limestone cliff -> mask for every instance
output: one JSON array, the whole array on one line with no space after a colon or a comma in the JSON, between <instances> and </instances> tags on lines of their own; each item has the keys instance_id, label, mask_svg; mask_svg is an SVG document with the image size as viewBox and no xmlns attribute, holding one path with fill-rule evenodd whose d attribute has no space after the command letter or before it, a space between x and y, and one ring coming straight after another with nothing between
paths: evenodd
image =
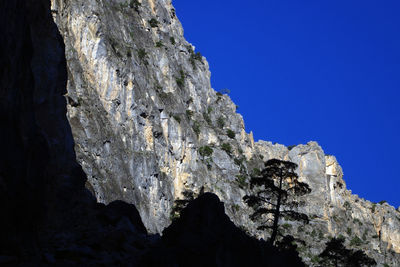
<instances>
[{"instance_id":1,"label":"limestone cliff","mask_svg":"<svg viewBox=\"0 0 400 267\"><path fill-rule=\"evenodd\" d=\"M326 155L318 144L313 142L290 149L282 145L264 141L254 142L252 134L246 133L242 117L236 111L236 106L227 95L215 92L211 87L208 63L184 38L182 27L169 0L74 0L51 0L53 16L64 39L68 71L67 99L68 103L68 116L76 144L77 157L88 177L87 188L94 193L98 201L108 203L114 200L123 200L136 205L149 232L159 233L171 223L170 215L174 200L182 198L182 192L188 190L198 193L202 190L215 193L226 203L227 213L234 222L256 236L266 238L268 233L256 231L254 226L248 218L249 210L241 199L248 191L247 181L254 169L260 169L265 161L272 158L289 160L298 164L298 173L302 180L310 184L312 192L305 200L304 210L313 220L305 227L289 221L286 230L307 241L301 252L308 263L313 264L325 241L331 236L345 235L348 245L361 247L382 266L386 263L390 266L400 266L400 213L387 204L373 204L354 195L346 188L341 168L333 156Z\"/></svg>"}]
</instances>

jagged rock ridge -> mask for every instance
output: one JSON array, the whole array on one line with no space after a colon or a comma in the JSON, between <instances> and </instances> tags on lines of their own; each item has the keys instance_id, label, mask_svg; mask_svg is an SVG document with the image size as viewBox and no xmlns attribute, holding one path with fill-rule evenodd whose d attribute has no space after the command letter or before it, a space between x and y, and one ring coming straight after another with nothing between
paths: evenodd
<instances>
[{"instance_id":1,"label":"jagged rock ridge","mask_svg":"<svg viewBox=\"0 0 400 267\"><path fill-rule=\"evenodd\" d=\"M236 105L225 95L216 93L211 87L208 64L183 37L183 31L170 1L155 0L129 1L79 0L75 1L51 0L53 15L65 42L68 71L68 115L76 144L77 157L88 177L87 187L95 194L98 201L106 203L119 199L136 205L148 230L159 233L170 224L170 214L174 201L183 197L182 192L189 190L197 194L202 189L216 194L226 203L228 216L236 223L258 237L268 238L268 233L256 231L254 226L248 218L249 211L241 199L249 190L246 183L254 168L261 168L264 161L273 158L289 160L298 164L298 173L302 180L310 184L312 190L302 210L312 218L311 225L304 226L288 221L288 231L307 241L307 245L301 250L304 258L310 263L321 250L325 241L331 236L344 235L347 239L347 245L362 248L380 264L400 265L400 213L387 204L374 204L359 198L346 189L341 168L334 157L326 155L317 143L312 142L289 149L285 146L264 141L254 142L252 134L246 134L242 117L236 113Z\"/></svg>"}]
</instances>

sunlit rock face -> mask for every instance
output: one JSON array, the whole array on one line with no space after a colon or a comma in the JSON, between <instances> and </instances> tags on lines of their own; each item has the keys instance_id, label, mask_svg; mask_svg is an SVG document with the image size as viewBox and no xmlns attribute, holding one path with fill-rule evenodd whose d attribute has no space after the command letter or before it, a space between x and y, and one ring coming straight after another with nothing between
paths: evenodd
<instances>
[{"instance_id":1,"label":"sunlit rock face","mask_svg":"<svg viewBox=\"0 0 400 267\"><path fill-rule=\"evenodd\" d=\"M201 191L216 193L226 204L226 212L235 223L258 237L268 238L268 233L257 231L248 217L250 211L241 198L250 191L246 183L254 168L262 169L265 160L276 158L293 161L298 164L298 175L311 186L312 193L303 198L305 205L299 208L312 218L310 225L303 226L296 222L288 222L287 231L305 240L307 244L301 251L304 258L310 263L311 258L319 253L330 236L344 235L348 246L357 235L363 242L357 245L380 263L399 266L400 240L400 213L387 204L375 205L356 196L346 189L341 168L334 157L326 155L317 143L312 142L289 149L282 145L264 141L254 142L252 135L245 132L243 119L236 111L236 106L227 95L218 94L211 88L208 64L183 37L183 29L169 0L140 1L52 0L53 16L65 41L68 70L68 115L76 144L77 157L88 177L88 189L92 190L100 202L108 203L114 200L123 200L136 205L149 232L160 232L170 224L170 213L174 200L183 197L182 192L189 190L197 194ZM205 146L212 149L212 154L200 153Z\"/></svg>"}]
</instances>

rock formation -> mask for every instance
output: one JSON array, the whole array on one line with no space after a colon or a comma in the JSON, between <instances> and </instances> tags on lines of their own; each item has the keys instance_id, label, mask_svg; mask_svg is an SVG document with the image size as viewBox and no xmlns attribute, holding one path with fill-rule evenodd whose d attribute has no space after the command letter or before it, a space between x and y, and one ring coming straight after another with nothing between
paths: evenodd
<instances>
[{"instance_id":1,"label":"rock formation","mask_svg":"<svg viewBox=\"0 0 400 267\"><path fill-rule=\"evenodd\" d=\"M9 47L2 48L5 60L16 62L13 69L4 69L2 75L9 77L10 71L32 79L22 79L16 75L14 80L5 80L4 89L15 83L23 83L18 94L5 90L1 97L6 128L21 132L17 140L4 130L4 140L9 140L5 155L11 155L5 162L6 166L38 164L40 173L24 171L29 177L19 175L14 168L8 172L18 179L2 179L3 192L20 189L24 199L15 198L16 209L34 200L44 205L54 199L61 203L78 186L86 181L75 161L69 129L64 116L63 93L68 102L68 119L71 126L78 160L88 178L86 188L93 193L98 201L106 204L119 200L136 205L147 231L160 234L171 222L171 212L175 200L184 198L183 192L190 191L197 195L202 191L215 193L225 204L227 214L234 223L258 238L267 238L269 233L257 231L248 217L250 211L241 199L249 190L247 182L251 173L262 168L265 161L272 158L289 160L298 164L298 175L311 186L312 192L304 201L306 205L300 208L312 218L311 223L305 226L292 222L285 222L287 232L307 242L299 250L306 262L312 265L319 261L316 257L329 237L344 235L348 246L361 248L380 265L400 266L400 213L387 204L375 204L359 198L346 189L341 168L333 156L326 155L318 144L313 142L291 148L265 141L254 142L252 134L246 133L242 117L236 113L236 106L227 95L215 92L211 87L207 61L184 39L181 25L169 0L75 0L51 0L51 12L64 41L68 76L67 93L65 89L65 69L58 68L63 65L62 46L55 27L41 26L42 18L26 18L16 25L13 38L23 38L14 34L31 35L32 44L20 48L21 61L15 60ZM55 186L41 187L31 181L48 177L41 185L51 182ZM48 190L49 199L40 199L41 190ZM24 14L16 3L14 9L19 14ZM23 186L19 188L10 184L16 181ZM33 64L44 59L49 64ZM33 58L31 66L25 64L30 61L23 57ZM10 102L17 106L6 110ZM27 128L25 121L35 124ZM52 190L63 187L61 192Z\"/></svg>"},{"instance_id":2,"label":"rock formation","mask_svg":"<svg viewBox=\"0 0 400 267\"><path fill-rule=\"evenodd\" d=\"M205 266L242 266L246 262L254 262L256 267L265 262L267 266L286 266L288 262L295 266L304 266L295 251L279 250L248 236L231 222L224 212L224 206L217 196L209 193L202 195L182 211L182 217L174 222L163 236L148 234L137 210L133 205L117 200L106 205L98 203L85 186L86 177L75 158L72 135L66 116L66 102L63 96L66 92L67 72L63 42L51 17L49 1L44 0L17 0L0 2L1 33L5 41L0 43L0 61L2 68L0 74L0 119L1 127L0 136L3 141L0 163L0 208L2 215L0 222L0 266L149 266L154 258L168 257L165 262L159 262L157 266L193 266L197 265L187 262L187 254L182 255L181 250L196 251L202 248L201 259ZM200 236L204 247L198 247L198 240L191 240L191 236L198 236L199 230L203 232ZM186 230L176 232L176 225ZM218 250L210 250L217 243ZM246 243L246 250L241 248ZM185 240L184 244L178 240Z\"/></svg>"}]
</instances>

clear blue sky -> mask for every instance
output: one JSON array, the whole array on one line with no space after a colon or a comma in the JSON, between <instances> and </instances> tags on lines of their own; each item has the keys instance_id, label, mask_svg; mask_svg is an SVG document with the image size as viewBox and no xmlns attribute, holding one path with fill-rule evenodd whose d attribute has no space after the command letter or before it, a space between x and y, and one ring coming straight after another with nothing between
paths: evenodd
<instances>
[{"instance_id":1,"label":"clear blue sky","mask_svg":"<svg viewBox=\"0 0 400 267\"><path fill-rule=\"evenodd\" d=\"M345 1L249 0L245 1L231 0L206 0L200 1L172 0L185 31L185 37L208 59L212 75L212 85L217 91L226 88L231 91L230 96L239 107L238 112L243 115L247 131L253 131L256 140L261 139L288 145L306 143L311 140L317 141L327 154L335 154L344 171L344 178L349 189L360 196L375 202L386 200L397 208L400 204L400 178L398 168L400 161L400 113L398 105L400 97L400 0L372 1Z\"/></svg>"}]
</instances>

